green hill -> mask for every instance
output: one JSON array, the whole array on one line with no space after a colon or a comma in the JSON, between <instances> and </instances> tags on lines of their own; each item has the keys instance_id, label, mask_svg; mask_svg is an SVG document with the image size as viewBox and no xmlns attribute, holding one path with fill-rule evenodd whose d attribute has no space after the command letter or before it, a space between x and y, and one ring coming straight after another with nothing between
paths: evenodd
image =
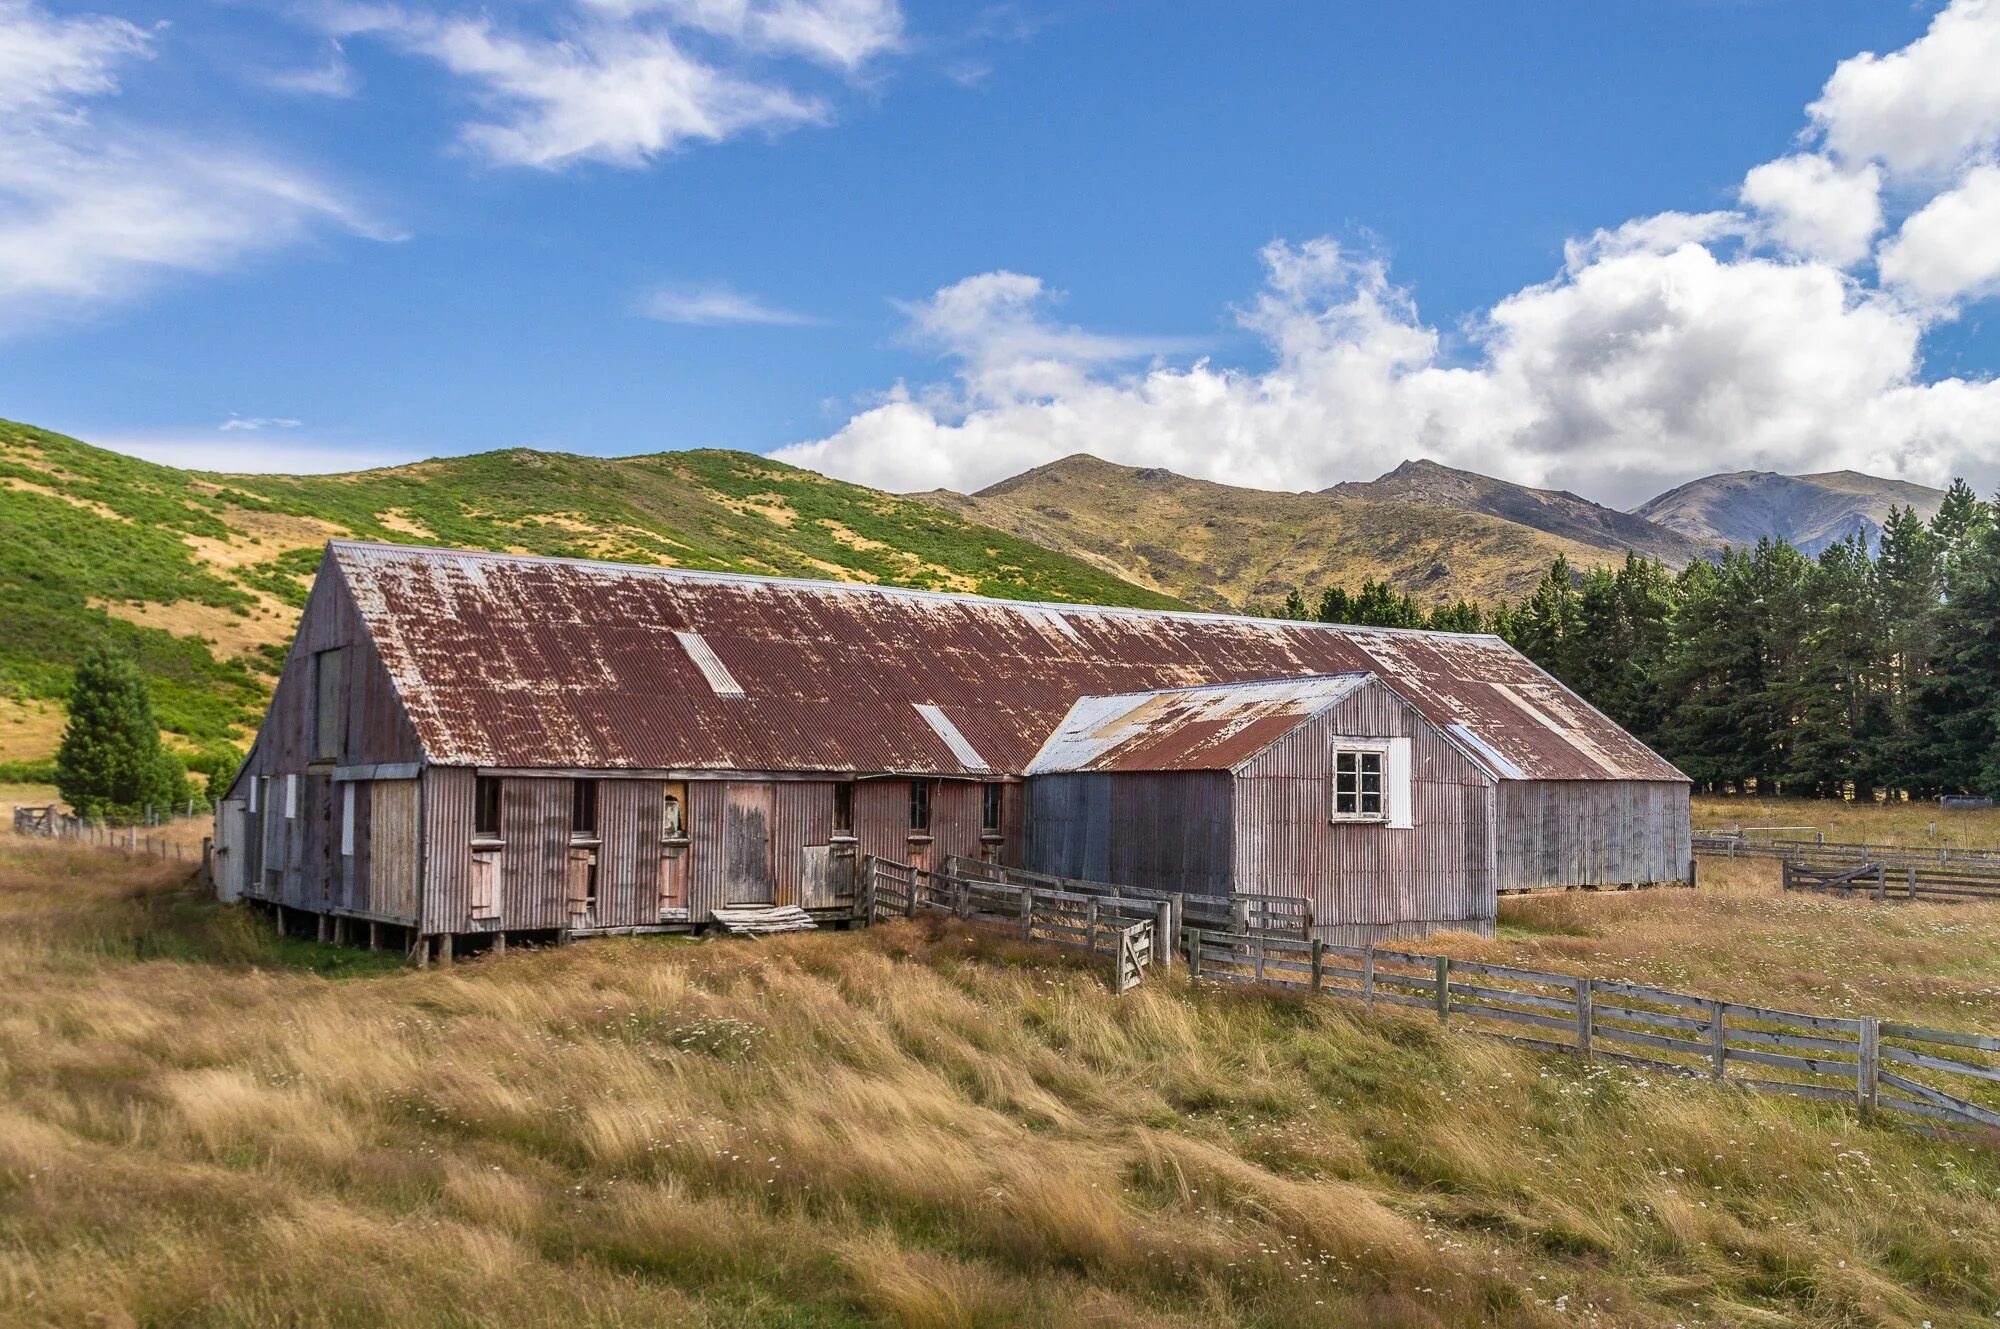
<instances>
[{"instance_id":1,"label":"green hill","mask_svg":"<svg viewBox=\"0 0 2000 1329\"><path fill-rule=\"evenodd\" d=\"M192 472L145 462L29 426L0 424L0 761L42 757L55 748L71 663L92 640L110 638L134 654L152 681L161 724L187 748L247 740L282 660L325 539L338 536L955 590L1004 597L1165 607L1177 602L1076 559L922 503L840 482L749 454L701 449L610 459L516 449L338 476L247 476Z\"/></svg>"}]
</instances>

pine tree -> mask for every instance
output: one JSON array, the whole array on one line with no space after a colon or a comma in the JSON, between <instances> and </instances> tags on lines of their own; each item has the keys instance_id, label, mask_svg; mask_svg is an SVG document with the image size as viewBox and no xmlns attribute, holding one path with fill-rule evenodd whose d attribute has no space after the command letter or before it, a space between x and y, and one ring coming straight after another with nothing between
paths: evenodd
<instances>
[{"instance_id":1,"label":"pine tree","mask_svg":"<svg viewBox=\"0 0 2000 1329\"><path fill-rule=\"evenodd\" d=\"M186 786L184 766L162 749L146 683L131 659L100 645L87 653L76 669L70 694L68 723L56 757L56 782L59 793L80 816L138 816L148 804L165 811Z\"/></svg>"},{"instance_id":2,"label":"pine tree","mask_svg":"<svg viewBox=\"0 0 2000 1329\"><path fill-rule=\"evenodd\" d=\"M1302 591L1295 587L1289 592L1280 612L1281 617L1297 621L1305 621L1312 617L1307 608Z\"/></svg>"},{"instance_id":3,"label":"pine tree","mask_svg":"<svg viewBox=\"0 0 2000 1329\"><path fill-rule=\"evenodd\" d=\"M1875 570L1882 640L1879 650L1887 714L1885 730L1872 760L1883 782L1892 788L1914 792L1930 787L1922 758L1915 699L1935 650L1937 622L1943 590L1939 542L1929 527L1908 507L1893 508L1884 523Z\"/></svg>"},{"instance_id":4,"label":"pine tree","mask_svg":"<svg viewBox=\"0 0 2000 1329\"><path fill-rule=\"evenodd\" d=\"M1916 703L1923 739L1922 754L1936 789L1950 791L1978 790L2000 798L2000 668L2000 531L1985 504L1979 504L1965 523L1948 570L1948 596L1938 614L1936 641L1927 676L1920 682Z\"/></svg>"},{"instance_id":5,"label":"pine tree","mask_svg":"<svg viewBox=\"0 0 2000 1329\"><path fill-rule=\"evenodd\" d=\"M1332 587L1323 590L1316 615L1319 622L1343 624L1353 622L1353 609L1352 598L1344 587Z\"/></svg>"}]
</instances>

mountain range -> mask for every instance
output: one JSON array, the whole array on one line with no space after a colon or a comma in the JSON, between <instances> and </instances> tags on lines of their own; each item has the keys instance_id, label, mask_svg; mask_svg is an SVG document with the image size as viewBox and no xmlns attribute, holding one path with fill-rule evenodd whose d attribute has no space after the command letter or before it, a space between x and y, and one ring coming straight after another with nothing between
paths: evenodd
<instances>
[{"instance_id":1,"label":"mountain range","mask_svg":"<svg viewBox=\"0 0 2000 1329\"><path fill-rule=\"evenodd\" d=\"M690 449L608 459L518 448L343 475L220 475L156 465L23 424L0 424L0 761L39 760L56 747L70 667L89 641L110 638L130 650L150 679L161 724L183 751L245 741L277 674L325 539L337 536L915 586L1018 598L1226 610L1282 599L1288 591L1383 580L1424 600L1520 597L1559 553L1579 568L1620 560L1629 549L1678 567L1727 545L1782 536L1810 552L1855 530L1873 536L1893 503L1934 512L1940 492L1848 472L1796 477L1751 472L1707 477L1623 513L1567 492L1534 489L1424 461L1409 461L1376 480L1298 494L1224 485L1076 454L972 493L888 494L740 452Z\"/></svg>"}]
</instances>

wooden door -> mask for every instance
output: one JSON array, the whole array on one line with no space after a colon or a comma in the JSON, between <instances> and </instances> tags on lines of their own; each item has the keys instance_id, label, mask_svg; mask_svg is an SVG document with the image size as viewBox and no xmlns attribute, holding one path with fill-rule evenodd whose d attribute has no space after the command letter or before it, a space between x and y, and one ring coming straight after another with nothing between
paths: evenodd
<instances>
[{"instance_id":1,"label":"wooden door","mask_svg":"<svg viewBox=\"0 0 2000 1329\"><path fill-rule=\"evenodd\" d=\"M724 871L726 900L729 905L771 904L774 900L774 851L773 836L775 789L771 783L732 783L727 786L724 829Z\"/></svg>"}]
</instances>

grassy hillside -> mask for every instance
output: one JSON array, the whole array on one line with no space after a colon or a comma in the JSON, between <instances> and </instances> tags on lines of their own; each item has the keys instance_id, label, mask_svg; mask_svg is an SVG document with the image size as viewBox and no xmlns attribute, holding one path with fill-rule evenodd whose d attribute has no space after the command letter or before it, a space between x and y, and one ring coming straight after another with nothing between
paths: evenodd
<instances>
[{"instance_id":1,"label":"grassy hillside","mask_svg":"<svg viewBox=\"0 0 2000 1329\"><path fill-rule=\"evenodd\" d=\"M1422 502L1387 501L1247 489L1194 480L1161 470L1130 468L1080 454L1025 473L969 496L944 490L912 496L1090 562L1110 574L1199 605L1218 609L1279 600L1293 587L1358 586L1365 580L1384 580L1426 603L1462 598L1485 602L1527 594L1558 552L1580 568L1623 558L1623 554L1485 514Z\"/></svg>"},{"instance_id":2,"label":"grassy hillside","mask_svg":"<svg viewBox=\"0 0 2000 1329\"><path fill-rule=\"evenodd\" d=\"M11 1325L344 1326L955 1326L1990 1325L2000 1306L2000 1150L1858 1121L1836 1106L1709 1089L1442 1030L1427 1014L1359 1011L1166 978L1116 999L1097 971L945 926L704 943L640 938L525 952L424 972L271 936L267 926L183 892L160 866L0 838L0 1229L8 1235L0 1321ZM1730 945L1717 990L1809 1010L1840 1010L1860 984L1869 1006L1989 1029L2000 970L2000 909L1781 899L1764 864L1742 864L1704 890L1509 901L1500 940L1459 946L1603 972L1662 974L1718 936Z\"/></svg>"},{"instance_id":3,"label":"grassy hillside","mask_svg":"<svg viewBox=\"0 0 2000 1329\"><path fill-rule=\"evenodd\" d=\"M240 739L254 721L282 659L324 540L339 536L952 589L1006 597L1148 605L1174 602L1085 563L920 503L839 482L744 453L696 451L607 459L513 450L348 475L302 477L205 475L147 463L28 426L0 422L0 616L0 761L42 756L54 749L71 665L92 638L111 637L135 653L152 680L162 724L188 746Z\"/></svg>"}]
</instances>

